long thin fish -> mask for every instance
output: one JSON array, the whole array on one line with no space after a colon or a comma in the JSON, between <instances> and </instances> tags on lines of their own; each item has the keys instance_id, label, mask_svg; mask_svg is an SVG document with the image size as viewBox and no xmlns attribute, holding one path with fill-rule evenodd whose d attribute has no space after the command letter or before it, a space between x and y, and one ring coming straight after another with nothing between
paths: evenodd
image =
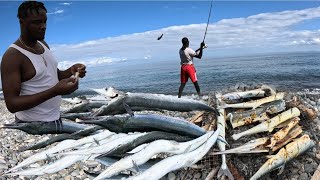
<instances>
[{"instance_id":1,"label":"long thin fish","mask_svg":"<svg viewBox=\"0 0 320 180\"><path fill-rule=\"evenodd\" d=\"M133 116L129 115L109 116L102 117L100 120L94 120L90 121L88 120L78 121L86 124L94 124L102 126L114 132L131 132L140 131L144 132L149 131L164 131L191 137L198 137L206 133L206 131L200 127L183 119L160 115L154 114L136 114Z\"/></svg>"},{"instance_id":2,"label":"long thin fish","mask_svg":"<svg viewBox=\"0 0 320 180\"><path fill-rule=\"evenodd\" d=\"M224 140L225 136L226 121L225 114L225 109L221 108L220 106L222 101L221 96L221 94L216 94L216 102L218 106L218 111L220 115L221 116L217 116L217 127L220 129L219 136L223 138ZM223 176L224 175L228 177L229 179L234 180L234 178L229 169L226 162L226 155L224 154L221 155L222 159L222 163L220 168L218 172L217 178L219 178ZM220 141L218 141L217 144L220 151L224 151L226 148L226 144Z\"/></svg>"},{"instance_id":3,"label":"long thin fish","mask_svg":"<svg viewBox=\"0 0 320 180\"><path fill-rule=\"evenodd\" d=\"M123 103L125 103L131 107L134 111L134 108L157 109L185 112L197 110L203 110L217 113L216 109L207 105L200 101L192 100L191 99L179 98L174 96L159 94L137 93L127 93L123 96L120 96L112 100L107 106L103 106L95 112L95 116L118 114L127 112L123 106Z\"/></svg>"},{"instance_id":4,"label":"long thin fish","mask_svg":"<svg viewBox=\"0 0 320 180\"><path fill-rule=\"evenodd\" d=\"M264 175L265 174L274 170L278 168L282 168L283 169L285 164L289 161L308 150L309 149L315 146L315 142L311 140L309 136L307 135L303 135L303 136L296 140L286 145L286 147L281 149L280 150L276 155L271 155L267 162L263 164L261 168L250 178L250 180L254 180L258 179Z\"/></svg>"},{"instance_id":5,"label":"long thin fish","mask_svg":"<svg viewBox=\"0 0 320 180\"><path fill-rule=\"evenodd\" d=\"M172 156L165 159L161 161L142 173L136 176L129 178L131 180L136 180L155 179L159 179L168 173L175 170L192 165L199 161L202 157L206 155L207 153L215 143L218 137L219 133L221 129L217 128L216 132L208 139L206 143L205 143L195 150L187 153Z\"/></svg>"},{"instance_id":6,"label":"long thin fish","mask_svg":"<svg viewBox=\"0 0 320 180\"><path fill-rule=\"evenodd\" d=\"M104 153L106 153L117 147L131 142L137 138L146 134L147 133L134 133L136 134L132 134L125 136L124 137L115 139L105 144L99 146L86 149L82 150L78 150L62 153L59 154L61 155L90 155L94 154L98 156Z\"/></svg>"},{"instance_id":7,"label":"long thin fish","mask_svg":"<svg viewBox=\"0 0 320 180\"><path fill-rule=\"evenodd\" d=\"M53 137L47 140L42 141L35 144L29 147L22 149L22 151L30 150L34 150L46 147L47 146L56 142L59 142L68 139L73 139L75 140L83 138L85 136L95 132L102 129L102 127L100 126L91 126L87 128L76 132L71 134L61 134Z\"/></svg>"},{"instance_id":8,"label":"long thin fish","mask_svg":"<svg viewBox=\"0 0 320 180\"><path fill-rule=\"evenodd\" d=\"M95 180L98 180L111 177L114 175L116 175L122 171L130 168L134 167L133 161L137 166L138 166L145 163L155 155L159 153L164 153L177 154L184 153L192 151L202 145L207 140L212 136L213 132L208 132L202 136L195 139L194 140L182 143L177 143L176 141L160 140L155 141L151 143L146 147L142 150L138 152L135 154L128 156L113 164L104 171L97 177L96 176Z\"/></svg>"},{"instance_id":9,"label":"long thin fish","mask_svg":"<svg viewBox=\"0 0 320 180\"><path fill-rule=\"evenodd\" d=\"M296 117L300 115L300 112L298 108L294 107L294 108L288 110L268 120L263 122L258 125L251 128L243 132L236 134L232 135L232 137L235 141L236 140L244 136L258 133L267 131L272 132L273 129L278 125L287 120L291 118Z\"/></svg>"},{"instance_id":10,"label":"long thin fish","mask_svg":"<svg viewBox=\"0 0 320 180\"><path fill-rule=\"evenodd\" d=\"M100 155L103 156L122 157L126 155L126 153L132 150L138 146L145 143L149 143L153 141L161 139L164 140L171 140L179 142L184 142L189 141L192 139L190 137L178 135L177 134L159 131L154 131L152 132L146 134L146 135L139 137L130 143L118 147L114 149L106 154Z\"/></svg>"},{"instance_id":11,"label":"long thin fish","mask_svg":"<svg viewBox=\"0 0 320 180\"><path fill-rule=\"evenodd\" d=\"M1 126L0 127L0 128L17 129L21 130L29 134L37 135L50 134L52 134L73 133L86 128L90 126L72 122L68 122L63 120L61 121L47 122L33 122L23 123L5 124Z\"/></svg>"}]
</instances>

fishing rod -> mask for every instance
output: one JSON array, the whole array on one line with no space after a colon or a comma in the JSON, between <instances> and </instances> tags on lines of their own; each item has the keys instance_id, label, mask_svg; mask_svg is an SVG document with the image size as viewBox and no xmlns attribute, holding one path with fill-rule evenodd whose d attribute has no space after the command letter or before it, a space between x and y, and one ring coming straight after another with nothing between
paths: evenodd
<instances>
[{"instance_id":1,"label":"fishing rod","mask_svg":"<svg viewBox=\"0 0 320 180\"><path fill-rule=\"evenodd\" d=\"M213 0L211 0L210 8L208 18L205 32L203 40L204 43L205 39L207 32L208 27L211 15L212 8ZM203 47L205 48L208 46L206 45Z\"/></svg>"}]
</instances>

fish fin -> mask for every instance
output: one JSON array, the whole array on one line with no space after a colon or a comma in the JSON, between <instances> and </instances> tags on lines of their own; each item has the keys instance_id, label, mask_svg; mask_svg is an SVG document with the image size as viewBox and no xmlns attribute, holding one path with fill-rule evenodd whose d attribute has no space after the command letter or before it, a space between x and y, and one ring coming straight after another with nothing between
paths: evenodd
<instances>
[{"instance_id":1,"label":"fish fin","mask_svg":"<svg viewBox=\"0 0 320 180\"><path fill-rule=\"evenodd\" d=\"M282 174L284 170L285 166L285 164L279 167L280 169L280 171L276 174L278 175Z\"/></svg>"},{"instance_id":2,"label":"fish fin","mask_svg":"<svg viewBox=\"0 0 320 180\"><path fill-rule=\"evenodd\" d=\"M94 142L98 145L100 145L99 141L97 139L93 138Z\"/></svg>"},{"instance_id":3,"label":"fish fin","mask_svg":"<svg viewBox=\"0 0 320 180\"><path fill-rule=\"evenodd\" d=\"M52 158L47 154L45 154L48 160L51 161L52 161Z\"/></svg>"},{"instance_id":4,"label":"fish fin","mask_svg":"<svg viewBox=\"0 0 320 180\"><path fill-rule=\"evenodd\" d=\"M218 172L217 177L218 178L222 177L223 175L227 176L230 180L234 180L234 178L230 171L228 167L226 165L226 169L223 169L221 166Z\"/></svg>"},{"instance_id":5,"label":"fish fin","mask_svg":"<svg viewBox=\"0 0 320 180\"><path fill-rule=\"evenodd\" d=\"M104 105L102 106L98 109L92 113L91 117L95 117L101 115L103 113L103 109L107 107L107 105Z\"/></svg>"},{"instance_id":6,"label":"fish fin","mask_svg":"<svg viewBox=\"0 0 320 180\"><path fill-rule=\"evenodd\" d=\"M230 146L226 140L224 140L226 139L221 136L218 136L218 140L221 142L222 142L228 146L229 148Z\"/></svg>"},{"instance_id":7,"label":"fish fin","mask_svg":"<svg viewBox=\"0 0 320 180\"><path fill-rule=\"evenodd\" d=\"M135 170L136 170L139 174L140 170L137 164L132 160L133 166Z\"/></svg>"},{"instance_id":8,"label":"fish fin","mask_svg":"<svg viewBox=\"0 0 320 180\"><path fill-rule=\"evenodd\" d=\"M124 102L123 101L123 106L128 114L132 117L134 116L134 114L132 110L129 105Z\"/></svg>"}]
</instances>

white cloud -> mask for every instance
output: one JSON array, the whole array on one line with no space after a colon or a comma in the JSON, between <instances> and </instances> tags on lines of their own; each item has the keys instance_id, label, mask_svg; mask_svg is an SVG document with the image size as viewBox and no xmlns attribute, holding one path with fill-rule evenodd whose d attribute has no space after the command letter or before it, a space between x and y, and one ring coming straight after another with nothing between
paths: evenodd
<instances>
[{"instance_id":1,"label":"white cloud","mask_svg":"<svg viewBox=\"0 0 320 180\"><path fill-rule=\"evenodd\" d=\"M297 49L308 50L312 47L317 50L320 43L320 30L295 30L292 26L296 26L305 21L320 18L320 7L306 9L269 13L264 13L242 18L224 19L218 22L209 24L207 35L205 41L209 47L205 51L204 56L226 55L238 55L244 52L255 53L286 50L287 51L294 51ZM107 38L88 41L77 44L51 45L54 52L58 58L62 60L72 61L86 60L83 62L91 62L87 59L98 59L102 57L108 57L114 62L123 59L129 60L150 59L178 59L178 50L181 46L181 39L186 36L190 39L190 48L197 49L200 45L200 43L203 39L206 24L189 24L191 25L173 26L157 30L120 36L111 38ZM156 40L162 33L164 34L161 40Z\"/></svg>"},{"instance_id":2,"label":"white cloud","mask_svg":"<svg viewBox=\"0 0 320 180\"><path fill-rule=\"evenodd\" d=\"M55 10L57 11L47 13L47 15L57 14L61 14L64 13L64 10Z\"/></svg>"},{"instance_id":3,"label":"white cloud","mask_svg":"<svg viewBox=\"0 0 320 180\"><path fill-rule=\"evenodd\" d=\"M73 3L70 3L72 2L68 3L64 2L66 3L58 3L61 5L69 6Z\"/></svg>"}]
</instances>

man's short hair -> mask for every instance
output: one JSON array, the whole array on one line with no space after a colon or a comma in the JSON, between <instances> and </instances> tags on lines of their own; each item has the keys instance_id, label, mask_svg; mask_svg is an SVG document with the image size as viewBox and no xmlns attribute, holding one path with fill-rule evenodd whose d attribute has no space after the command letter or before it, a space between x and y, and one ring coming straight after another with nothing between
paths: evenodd
<instances>
[{"instance_id":1,"label":"man's short hair","mask_svg":"<svg viewBox=\"0 0 320 180\"><path fill-rule=\"evenodd\" d=\"M187 37L183 37L185 38L182 38L182 44L185 45L188 43L189 43L189 41Z\"/></svg>"},{"instance_id":2,"label":"man's short hair","mask_svg":"<svg viewBox=\"0 0 320 180\"><path fill-rule=\"evenodd\" d=\"M31 11L36 10L37 13L39 13L39 10L42 9L46 11L47 13L47 9L45 8L43 3L42 2L32 1L25 1L19 6L18 11L17 17L20 19L20 18L24 19L23 18L27 17L28 13L29 12L33 12Z\"/></svg>"}]
</instances>

